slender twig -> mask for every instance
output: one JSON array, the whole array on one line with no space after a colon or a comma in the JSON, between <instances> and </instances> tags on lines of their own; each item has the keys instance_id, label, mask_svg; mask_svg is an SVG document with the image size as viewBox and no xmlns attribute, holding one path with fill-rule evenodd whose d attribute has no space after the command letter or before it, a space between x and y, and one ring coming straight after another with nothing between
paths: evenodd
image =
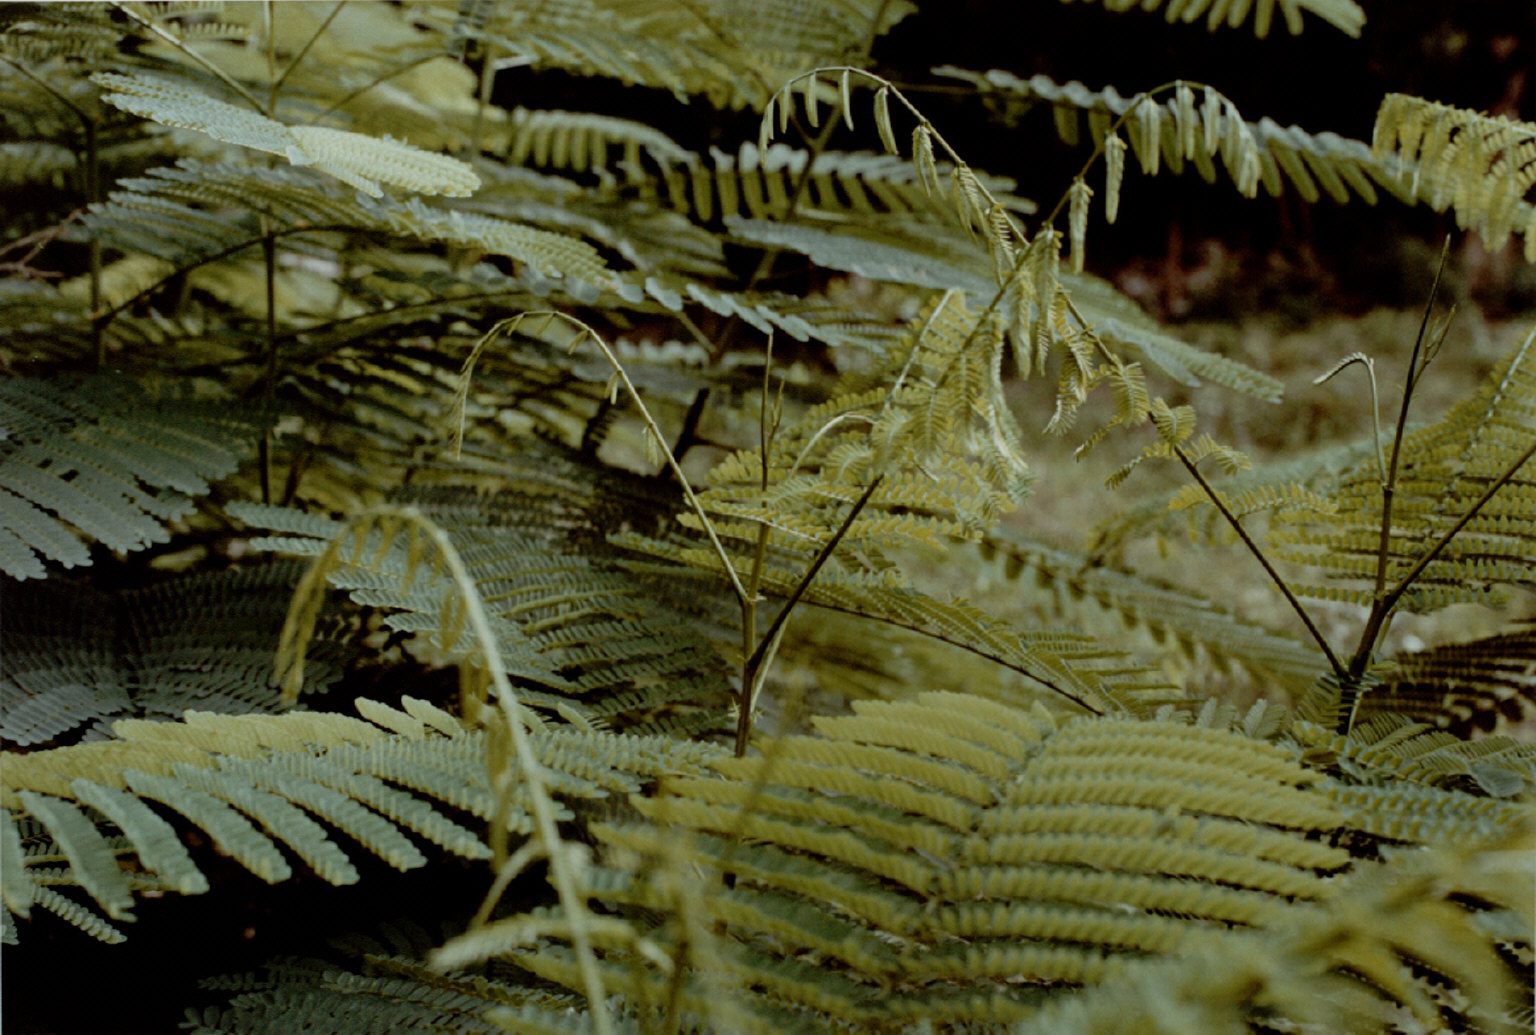
<instances>
[{"instance_id":1,"label":"slender twig","mask_svg":"<svg viewBox=\"0 0 1536 1035\"><path fill-rule=\"evenodd\" d=\"M100 164L97 120L42 78L21 64L1 54L0 59L52 97L75 116L82 126L85 153L84 190L88 206L100 201ZM92 233L88 243L88 267L90 298L92 352L95 368L99 370L105 365L106 355L104 331L107 319L100 313L102 293L102 251L99 235Z\"/></svg>"},{"instance_id":2,"label":"slender twig","mask_svg":"<svg viewBox=\"0 0 1536 1035\"><path fill-rule=\"evenodd\" d=\"M269 232L262 239L265 287L266 319L266 354L264 367L262 392L264 405L270 410L275 401L279 359L275 314L276 236ZM272 441L273 433L270 427L265 430L259 446L260 458L260 479L263 503L272 502L272 478L273 474ZM268 217L261 216L264 227L268 224Z\"/></svg>"},{"instance_id":3,"label":"slender twig","mask_svg":"<svg viewBox=\"0 0 1536 1035\"><path fill-rule=\"evenodd\" d=\"M1448 255L1450 239L1445 240L1408 363L1388 466L1381 485L1382 495L1381 519L1378 534L1376 567L1372 592L1372 603L1348 668L1351 678L1359 679L1364 673L1386 620L1401 593L1394 596L1389 604L1386 599L1386 582L1390 560L1390 547L1395 505L1395 495L1401 452L1411 404L1421 374L1420 361L1433 308Z\"/></svg>"},{"instance_id":4,"label":"slender twig","mask_svg":"<svg viewBox=\"0 0 1536 1035\"><path fill-rule=\"evenodd\" d=\"M1402 445L1412 399L1417 386L1419 360L1447 257L1450 241L1449 235L1445 240L1408 363L1388 468L1383 486L1383 504L1378 547L1378 562L1373 593L1379 596L1384 589L1396 483Z\"/></svg>"},{"instance_id":5,"label":"slender twig","mask_svg":"<svg viewBox=\"0 0 1536 1035\"><path fill-rule=\"evenodd\" d=\"M542 316L549 320L559 319L570 325L578 332L571 342L573 348L584 338L592 340L602 352L628 395L635 403L653 441L678 480L690 508L698 519L710 541L739 601L746 601L747 594L728 552L724 548L713 525L676 459L673 455L661 430L623 366L606 342L593 328L577 318L555 310L527 311L498 322L478 340L461 369L455 448L462 446L464 406L474 365L483 349L499 334L510 334L527 319Z\"/></svg>"},{"instance_id":6,"label":"slender twig","mask_svg":"<svg viewBox=\"0 0 1536 1035\"><path fill-rule=\"evenodd\" d=\"M268 211L259 215L259 226L262 233L262 248L265 296L266 357L263 378L263 402L269 413L274 405L279 364L279 350L276 328L276 224ZM279 85L276 67L275 24L271 0L266 0L263 6L264 29L266 38L267 75L269 84L265 115L270 118L275 116ZM272 503L273 469L273 430L269 425L264 431L259 447L260 481L263 503Z\"/></svg>"},{"instance_id":7,"label":"slender twig","mask_svg":"<svg viewBox=\"0 0 1536 1035\"><path fill-rule=\"evenodd\" d=\"M1172 445L1172 451L1254 556L1291 606L1324 654L1336 676L1344 680L1346 671L1329 645L1286 582L1274 568L1237 518L1183 450L1177 445Z\"/></svg>"},{"instance_id":8,"label":"slender twig","mask_svg":"<svg viewBox=\"0 0 1536 1035\"><path fill-rule=\"evenodd\" d=\"M360 553L372 531L389 522L411 528L413 551L423 539L441 566L435 570L449 581L496 695L495 702L512 744L514 761L522 776L538 842L543 846L551 879L569 922L571 941L587 999L594 1031L599 1035L612 1035L613 1030L589 932L589 910L577 884L570 856L560 834L543 764L539 760L527 729L538 721L526 711L510 680L482 598L457 548L444 530L415 509L385 506L370 509L354 517L307 569L296 590L283 631L279 665L289 665L284 675L284 701L290 704L296 699L302 680L303 655L330 573L350 563L343 552L350 546ZM387 549L390 537L387 530L380 544Z\"/></svg>"},{"instance_id":9,"label":"slender twig","mask_svg":"<svg viewBox=\"0 0 1536 1035\"><path fill-rule=\"evenodd\" d=\"M306 120L302 125L311 125L349 104L358 97L393 78L408 72L443 55L438 52L414 60L394 69L363 86L356 89Z\"/></svg>"},{"instance_id":10,"label":"slender twig","mask_svg":"<svg viewBox=\"0 0 1536 1035\"><path fill-rule=\"evenodd\" d=\"M744 756L751 725L751 711L756 692L766 671L764 663L770 650L774 647L790 615L811 583L849 531L853 523L871 499L885 477L882 473L874 476L850 510L839 527L823 546L811 565L804 574L745 664L741 706L738 716L736 751L738 757Z\"/></svg>"},{"instance_id":11,"label":"slender twig","mask_svg":"<svg viewBox=\"0 0 1536 1035\"><path fill-rule=\"evenodd\" d=\"M809 154L803 169L796 179L791 189L787 206L783 215L776 218L786 221L793 218L809 186L816 158L823 153L836 126L836 120L829 117L817 137L810 141ZM750 293L771 273L778 260L786 250L783 246L774 246L764 251L743 289L743 293ZM740 314L733 312L716 336L711 352L716 357L722 354L727 343L731 341L742 321Z\"/></svg>"},{"instance_id":12,"label":"slender twig","mask_svg":"<svg viewBox=\"0 0 1536 1035\"><path fill-rule=\"evenodd\" d=\"M754 689L753 673L750 667L751 659L757 655L756 628L761 582L766 564L770 534L769 523L759 520L752 563L741 608L741 653L743 661L742 682L739 702L737 756L744 754L745 739L750 730L750 718ZM764 344L764 362L759 421L760 490L762 494L762 505L766 507L770 478L771 447L769 421L772 356L774 338L770 332ZM747 716L745 734L741 718L742 714Z\"/></svg>"},{"instance_id":13,"label":"slender twig","mask_svg":"<svg viewBox=\"0 0 1536 1035\"><path fill-rule=\"evenodd\" d=\"M92 232L89 239L88 252L92 346L96 370L102 369L106 364L105 320L101 314L103 266L100 234ZM97 122L88 118L84 125L86 156L85 185L88 205L93 205L100 201L100 164Z\"/></svg>"}]
</instances>

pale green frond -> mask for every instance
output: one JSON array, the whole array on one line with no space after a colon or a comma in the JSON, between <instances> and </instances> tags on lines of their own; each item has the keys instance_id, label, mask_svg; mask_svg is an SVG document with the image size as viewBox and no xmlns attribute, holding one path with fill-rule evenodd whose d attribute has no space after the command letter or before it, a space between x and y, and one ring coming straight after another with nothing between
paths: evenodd
<instances>
[{"instance_id":1,"label":"pale green frond","mask_svg":"<svg viewBox=\"0 0 1536 1035\"><path fill-rule=\"evenodd\" d=\"M1039 73L1026 80L1002 69L979 73L947 65L939 73L971 83L996 103L1002 120L1012 123L1033 104L1049 103L1058 114L1058 129L1067 128L1064 138L1071 144L1079 135L1080 114L1087 119L1092 143L1103 145L1114 161L1122 160L1124 144L1105 143L1112 124L1124 117L1119 132L1124 133L1143 172L1154 176L1162 167L1179 174L1189 162L1205 180L1214 182L1218 163L1242 194L1255 197L1261 184L1267 193L1278 196L1288 183L1306 201L1315 202L1324 193L1341 204L1356 196L1374 205L1379 187L1407 202L1413 193L1403 179L1404 164L1376 156L1367 144L1328 132L1311 134L1296 126L1281 126L1268 118L1246 122L1231 101L1208 88L1202 105L1180 105L1178 93L1167 100L1122 96L1111 86L1095 91L1074 80L1062 85ZM1111 161L1108 171L1113 185L1117 167Z\"/></svg>"},{"instance_id":2,"label":"pale green frond","mask_svg":"<svg viewBox=\"0 0 1536 1035\"><path fill-rule=\"evenodd\" d=\"M1476 228L1491 251L1500 248L1512 232L1525 235L1525 261L1536 262L1536 203L1531 192L1536 183L1536 124L1452 107L1409 95L1393 93L1383 99L1373 131L1372 151L1377 158L1394 157L1403 162L1402 178L1411 193L1424 200L1437 211L1453 210L1460 228Z\"/></svg>"},{"instance_id":3,"label":"pale green frond","mask_svg":"<svg viewBox=\"0 0 1536 1035\"><path fill-rule=\"evenodd\" d=\"M251 110L232 105L180 83L141 74L98 73L93 79L105 90L103 101L161 124L196 130L223 142L283 156L296 165L313 165L373 197L382 197L379 181L417 193L465 196L479 187L479 178L466 163L387 138L381 139L344 130L313 126L291 126Z\"/></svg>"}]
</instances>

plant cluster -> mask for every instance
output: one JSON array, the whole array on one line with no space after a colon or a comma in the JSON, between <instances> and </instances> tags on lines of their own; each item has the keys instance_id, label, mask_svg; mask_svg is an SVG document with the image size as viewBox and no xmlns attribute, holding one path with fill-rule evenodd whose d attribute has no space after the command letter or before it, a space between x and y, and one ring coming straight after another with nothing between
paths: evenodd
<instances>
[{"instance_id":1,"label":"plant cluster","mask_svg":"<svg viewBox=\"0 0 1536 1035\"><path fill-rule=\"evenodd\" d=\"M1536 328L1472 395L1432 423L1415 423L1411 407L1448 324L1429 298L1398 406L1357 443L1268 472L1200 429L1180 390L1203 381L1272 401L1280 382L1230 356L1191 346L1085 267L1090 225L1115 222L1126 177L1197 171L1217 190L1426 205L1536 262L1536 126L1392 94L1369 143L1248 119L1214 86L1176 80L1132 96L998 70L933 69L1005 121L1040 106L1085 161L1058 198L1038 203L967 162L903 76L872 59L875 42L915 9L903 0L581 0L19 5L0 9L0 176L8 195L0 300L0 558L6 617L0 726L0 916L12 960L52 917L113 944L147 899L208 893L226 871L206 845L271 885L306 874L334 886L464 858L484 866L485 895L474 915L429 917L444 937L342 930L351 951L214 979L183 1027L198 1031L1113 1031L1135 1016L1151 1031L1529 1029L1536 747L1509 734L1536 698L1530 626L1417 654L1380 656L1392 617L1491 601L1536 579ZM1023 537L1004 520L1041 487L1028 459L1038 434L1129 452L1112 485L1155 463L1187 474L1185 489L1107 514L1078 553ZM756 133L699 151L635 117L505 105L498 82L527 69L667 94ZM1192 556L1206 544L1249 552L1307 632L1299 637L1244 618L1210 586L1173 585L1136 570L1134 544L1184 534ZM1364 27L1353 0L1141 3L1217 31ZM928 571L978 555L999 558L1022 603L1007 612L940 591ZM1262 693L1247 709L1198 692L1208 671L1241 671ZM1359 608L1354 642L1333 643L1312 616L1318 599ZM1049 415L1019 415L1008 387L1023 378L1055 385ZM1324 377L1363 375L1378 396L1372 357L1351 354ZM1106 612L1140 638L1078 631Z\"/></svg>"}]
</instances>

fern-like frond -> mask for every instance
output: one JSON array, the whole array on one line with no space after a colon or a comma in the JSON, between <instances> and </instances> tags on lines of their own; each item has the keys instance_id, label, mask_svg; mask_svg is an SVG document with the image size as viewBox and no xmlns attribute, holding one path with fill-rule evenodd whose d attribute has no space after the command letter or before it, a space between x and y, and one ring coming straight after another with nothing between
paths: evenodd
<instances>
[{"instance_id":1,"label":"fern-like frond","mask_svg":"<svg viewBox=\"0 0 1536 1035\"><path fill-rule=\"evenodd\" d=\"M1056 128L1066 142L1077 143L1085 115L1092 143L1109 149L1118 136L1109 136L1112 125L1130 112L1120 125L1143 172L1153 175L1164 167L1177 174L1190 164L1206 181L1215 181L1218 162L1244 196L1255 196L1261 184L1270 195L1279 195L1287 183L1306 201L1315 202L1325 193L1340 204L1356 196L1374 205L1378 187L1409 201L1413 192L1401 181L1402 164L1376 156L1368 145L1327 132L1311 134L1295 126L1282 127L1268 118L1247 123L1230 101L1208 88L1197 104L1191 87L1182 87L1166 100L1123 98L1111 86L1095 92L1075 80L1062 85L1039 73L1026 80L1002 69L979 73L946 65L939 73L971 83L996 103L1000 117L1011 123L1033 104L1050 104L1056 115ZM1105 205L1112 211L1119 191L1112 165Z\"/></svg>"},{"instance_id":2,"label":"fern-like frond","mask_svg":"<svg viewBox=\"0 0 1536 1035\"><path fill-rule=\"evenodd\" d=\"M415 197L406 203L389 198L369 199L335 189L332 185L291 169L271 169L183 160L173 169L157 169L145 178L124 179L109 201L93 209L85 224L113 248L157 256L180 266L195 265L259 243L258 217L263 214L291 232L318 232L327 229L365 229L384 235L453 243L526 262L550 276L568 276L599 284L606 280L606 266L594 248L580 240L505 219L427 206ZM231 236L231 223L239 229Z\"/></svg>"},{"instance_id":3,"label":"fern-like frond","mask_svg":"<svg viewBox=\"0 0 1536 1035\"><path fill-rule=\"evenodd\" d=\"M466 858L489 857L483 835L463 824L462 815L527 834L533 826L523 795L513 794L509 811L500 812L491 786L485 731L467 729L438 708L408 699L404 713L375 702L358 702L371 723L338 715L222 716L189 711L182 722L120 721L113 739L52 750L6 754L0 796L6 809L40 823L36 837L54 844L55 852L31 856L22 874L7 873L7 903L26 901L20 882L60 851L68 868L63 883L80 885L111 916L124 919L132 905L117 857L127 856L163 878L164 887L190 894L206 890L207 882L164 818L173 812L209 834L240 863L268 882L288 879L293 868L277 846L280 841L332 884L356 881L357 869L329 832L333 829L400 870L426 863L418 838ZM552 731L533 738L557 794L590 799L639 790L643 780L664 773L695 773L720 752L702 745L610 734Z\"/></svg>"},{"instance_id":4,"label":"fern-like frond","mask_svg":"<svg viewBox=\"0 0 1536 1035\"><path fill-rule=\"evenodd\" d=\"M1115 1029L1127 1017L1158 1016L1168 1030L1209 1031L1242 1030L1271 1021L1277 1008L1294 1022L1366 1030L1411 1024L1455 1030L1463 1021L1489 1031L1519 1031L1514 1004L1520 995L1517 980L1494 949L1487 930L1509 920L1529 942L1529 836L1510 839L1496 862L1463 849L1395 854L1386 864L1369 864L1344 879L1338 896L1319 906L1299 910L1272 930L1198 948L1181 959L1134 961L1115 967L1111 981L1078 994L1069 994L1028 1015L1028 1028L1081 1035ZM1454 983L1460 995L1448 1000L1442 989Z\"/></svg>"},{"instance_id":5,"label":"fern-like frond","mask_svg":"<svg viewBox=\"0 0 1536 1035\"><path fill-rule=\"evenodd\" d=\"M1500 364L1478 390L1432 424L1404 436L1388 549L1386 578L1389 585L1407 575L1529 447L1536 430L1536 333L1534 329L1507 360ZM1379 467L1374 456L1369 456L1319 487L1335 506L1334 512L1283 510L1268 537L1279 555L1325 573L1331 584L1298 589L1315 596L1363 603L1370 592L1359 586L1373 577L1378 563L1382 498ZM1459 601L1486 599L1498 583L1531 584L1536 576L1523 554L1528 550L1536 474L1527 462L1420 573L1401 601L1408 610L1423 611Z\"/></svg>"},{"instance_id":6,"label":"fern-like frond","mask_svg":"<svg viewBox=\"0 0 1536 1035\"><path fill-rule=\"evenodd\" d=\"M1289 734L1307 747L1313 764L1332 764L1361 782L1377 783L1386 780L1468 790L1497 798L1513 798L1526 793L1536 784L1536 746L1498 735L1468 741L1441 730L1437 730L1399 714L1381 713L1356 725L1347 736L1330 735L1318 726L1304 722L1295 724ZM1368 690L1364 696L1368 700L1373 694Z\"/></svg>"},{"instance_id":7,"label":"fern-like frond","mask_svg":"<svg viewBox=\"0 0 1536 1035\"><path fill-rule=\"evenodd\" d=\"M401 502L417 505L453 537L496 625L503 665L528 682L529 702L589 722L650 728L672 716L705 727L721 724L728 688L716 648L698 633L691 616L666 609L647 585L614 565L584 554L597 544L557 538L562 508L554 498L540 504L535 483L525 491L508 488L498 495L481 495L471 491L406 493ZM333 584L349 591L356 602L387 609L386 624L421 636L426 653L462 651L453 614L444 610L445 589L422 570L407 544L379 537L358 544L359 554L330 577ZM256 544L315 557L321 554L341 526L288 511L246 505L231 509L250 524L288 533ZM534 515L546 507L552 526L540 527ZM505 523L499 515L517 516L529 526Z\"/></svg>"},{"instance_id":8,"label":"fern-like frond","mask_svg":"<svg viewBox=\"0 0 1536 1035\"><path fill-rule=\"evenodd\" d=\"M164 523L192 513L191 497L208 493L211 481L230 475L257 432L257 420L195 400L156 399L125 378L100 375L66 381L14 379L0 383L0 425L6 433L0 443L0 571L17 579L46 577L45 558L70 568L91 563L83 536L118 551L140 550L169 538Z\"/></svg>"},{"instance_id":9,"label":"fern-like frond","mask_svg":"<svg viewBox=\"0 0 1536 1035\"><path fill-rule=\"evenodd\" d=\"M295 563L182 577L141 589L112 593L52 580L44 583L6 586L6 648L0 670L0 739L23 748L56 743L82 732L89 738L101 737L112 720L125 717L170 717L189 709L228 714L275 710L279 692L272 675L272 653L300 572ZM343 654L332 637L321 636L314 654L317 680L322 686L336 679Z\"/></svg>"},{"instance_id":10,"label":"fern-like frond","mask_svg":"<svg viewBox=\"0 0 1536 1035\"><path fill-rule=\"evenodd\" d=\"M733 876L728 882L689 883L702 930L718 924L733 937L697 959L675 989L691 1012L708 1019L707 973L732 983L753 974L768 1003L797 1013L806 1025L879 1027L938 1011L950 1020L999 1023L1023 1018L1035 988L1105 979L1121 961L1211 944L1280 922L1292 899L1328 900L1328 874L1348 864L1347 853L1309 841L1305 832L1333 829L1338 818L1288 751L1229 733L1174 724L1083 719L1058 727L1044 711L1026 712L966 694L925 694L910 702L862 705L853 717L818 720L819 736L762 741L763 758L719 760L716 777L672 780L665 795L632 800L638 811L673 827L607 823L596 829L628 873L593 882L599 899L667 911L680 908L663 875L675 867ZM627 946L615 945L605 958L629 967L626 992L638 1010L660 1007L669 985ZM564 955L546 944L507 948L516 965L569 987L573 975ZM688 961L703 949L686 932L630 913L641 934ZM822 945L815 967L791 954L796 945Z\"/></svg>"},{"instance_id":11,"label":"fern-like frond","mask_svg":"<svg viewBox=\"0 0 1536 1035\"><path fill-rule=\"evenodd\" d=\"M1536 123L1490 116L1394 92L1384 99L1376 117L1372 148L1377 157L1393 156L1405 162L1404 180L1412 179L1407 188L1437 211L1453 210L1460 228L1476 228L1492 251L1502 246L1512 232L1523 233L1525 261L1536 262L1536 204L1531 195L1536 182Z\"/></svg>"},{"instance_id":12,"label":"fern-like frond","mask_svg":"<svg viewBox=\"0 0 1536 1035\"><path fill-rule=\"evenodd\" d=\"M1321 674L1325 664L1314 648L1237 616L1203 594L1027 540L994 534L983 541L983 555L1001 559L1003 574L1027 596L1019 602L1039 611L1047 620L1091 628L1103 637L1107 625L1142 634L1157 651L1182 657L1194 672L1204 663L1244 670L1257 680L1273 680L1295 692L1301 692Z\"/></svg>"},{"instance_id":13,"label":"fern-like frond","mask_svg":"<svg viewBox=\"0 0 1536 1035\"><path fill-rule=\"evenodd\" d=\"M782 82L800 72L865 53L870 44L913 10L911 4L845 0L814 8L794 0L747 3L737 0L712 0L683 7L662 3L626 3L615 0L560 0L535 10L498 6L482 21L455 20L451 11L434 15L445 30L454 29L509 58L534 66L607 76L626 83L667 89L681 99L702 94L718 107L761 108Z\"/></svg>"},{"instance_id":14,"label":"fern-like frond","mask_svg":"<svg viewBox=\"0 0 1536 1035\"><path fill-rule=\"evenodd\" d=\"M466 163L394 140L320 126L290 126L255 111L232 105L178 82L139 74L101 73L93 78L105 91L103 101L161 124L196 130L227 143L283 156L296 165L312 165L372 197L382 197L381 182L416 193L461 196L474 192L481 181Z\"/></svg>"}]
</instances>

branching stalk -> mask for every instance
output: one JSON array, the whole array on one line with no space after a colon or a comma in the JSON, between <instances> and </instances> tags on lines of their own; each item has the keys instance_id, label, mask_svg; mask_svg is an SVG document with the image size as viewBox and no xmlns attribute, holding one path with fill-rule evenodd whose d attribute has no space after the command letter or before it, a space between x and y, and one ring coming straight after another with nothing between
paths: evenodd
<instances>
[{"instance_id":1,"label":"branching stalk","mask_svg":"<svg viewBox=\"0 0 1536 1035\"><path fill-rule=\"evenodd\" d=\"M1412 400L1421 372L1421 360L1429 322L1448 255L1450 236L1445 240L1408 363L1388 466L1382 478L1382 506L1377 549L1377 561L1372 594L1372 604L1349 665L1350 678L1358 679L1363 675L1392 608L1400 597L1405 584L1387 601L1386 582L1390 560L1390 545L1394 514L1395 493L1402 445ZM1443 541L1434 552L1444 547Z\"/></svg>"},{"instance_id":2,"label":"branching stalk","mask_svg":"<svg viewBox=\"0 0 1536 1035\"><path fill-rule=\"evenodd\" d=\"M1178 445L1172 444L1172 451L1260 564L1271 580L1278 588L1325 656L1336 676L1342 680L1346 677L1346 671L1326 640L1285 581L1274 568L1253 539L1183 450Z\"/></svg>"},{"instance_id":3,"label":"branching stalk","mask_svg":"<svg viewBox=\"0 0 1536 1035\"><path fill-rule=\"evenodd\" d=\"M1376 639L1380 633L1384 622L1403 595L1434 560L1536 453L1536 440L1506 469L1453 525L1435 543L1391 589L1382 594L1373 606L1361 638L1361 645L1368 648L1358 653L1351 663L1351 675L1357 678L1363 674Z\"/></svg>"},{"instance_id":4,"label":"branching stalk","mask_svg":"<svg viewBox=\"0 0 1536 1035\"><path fill-rule=\"evenodd\" d=\"M347 0L339 0L336 4L284 70L273 83L272 88L274 95L282 86L304 59L315 44L346 5Z\"/></svg>"},{"instance_id":5,"label":"branching stalk","mask_svg":"<svg viewBox=\"0 0 1536 1035\"><path fill-rule=\"evenodd\" d=\"M875 475L845 517L841 525L823 546L811 565L801 578L752 654L744 664L741 706L739 711L735 752L738 758L744 756L751 727L751 712L756 693L766 672L766 660L776 644L790 615L813 580L847 534L855 520L868 503L884 478L884 473Z\"/></svg>"}]
</instances>

